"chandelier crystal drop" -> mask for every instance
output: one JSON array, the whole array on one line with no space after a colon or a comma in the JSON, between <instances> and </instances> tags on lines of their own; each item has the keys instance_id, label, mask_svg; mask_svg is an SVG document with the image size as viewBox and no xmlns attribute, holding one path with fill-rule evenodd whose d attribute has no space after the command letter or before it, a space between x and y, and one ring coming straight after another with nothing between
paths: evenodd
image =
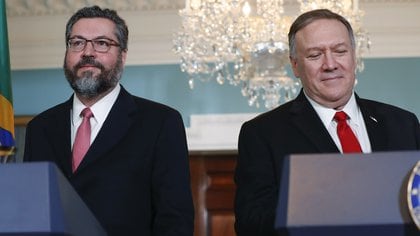
<instances>
[{"instance_id":1,"label":"chandelier crystal drop","mask_svg":"<svg viewBox=\"0 0 420 236\"><path fill-rule=\"evenodd\" d=\"M173 38L174 52L181 57L180 66L181 70L189 75L188 84L192 90L196 80L205 81L215 80L220 84L228 84L241 87L242 95L247 98L249 105L259 107L262 100L266 108L271 109L277 107L280 103L288 101L294 98L300 87L299 81L289 77L286 70L289 65L289 51L287 34L291 23L294 17L288 16L284 13L283 0L186 0L186 7L178 12L181 17L181 27ZM338 7L340 1L298 0L301 5L301 12L325 6L323 2L334 2ZM350 19L360 25L359 11L351 15ZM362 41L363 46L370 41ZM363 32L362 28L358 27Z\"/></svg>"}]
</instances>

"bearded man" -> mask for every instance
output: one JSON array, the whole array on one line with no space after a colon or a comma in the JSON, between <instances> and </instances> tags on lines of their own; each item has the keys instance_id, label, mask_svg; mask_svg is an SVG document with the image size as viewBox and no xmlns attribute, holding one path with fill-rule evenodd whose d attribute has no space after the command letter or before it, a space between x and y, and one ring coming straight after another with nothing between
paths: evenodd
<instances>
[{"instance_id":1,"label":"bearded man","mask_svg":"<svg viewBox=\"0 0 420 236\"><path fill-rule=\"evenodd\" d=\"M184 124L179 112L165 105L131 95L119 84L127 55L128 29L124 20L113 10L93 6L80 9L69 20L66 27L66 50L63 68L67 79L74 92L69 100L43 112L30 121L27 127L25 144L24 161L51 161L57 165L102 225L109 235L193 235L194 214L190 183L188 154Z\"/></svg>"}]
</instances>

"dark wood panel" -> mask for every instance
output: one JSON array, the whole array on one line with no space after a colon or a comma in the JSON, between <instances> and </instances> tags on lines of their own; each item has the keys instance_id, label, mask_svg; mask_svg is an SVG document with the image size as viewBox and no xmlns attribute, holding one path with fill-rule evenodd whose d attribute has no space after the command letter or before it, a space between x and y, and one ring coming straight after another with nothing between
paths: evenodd
<instances>
[{"instance_id":1,"label":"dark wood panel","mask_svg":"<svg viewBox=\"0 0 420 236\"><path fill-rule=\"evenodd\" d=\"M227 212L210 213L209 227L210 227L208 236L209 235L214 236L230 236L235 235L234 230L234 216L232 212L230 211L225 211Z\"/></svg>"},{"instance_id":2,"label":"dark wood panel","mask_svg":"<svg viewBox=\"0 0 420 236\"><path fill-rule=\"evenodd\" d=\"M15 116L14 119L15 126L17 126L26 127L27 123L34 117L32 116Z\"/></svg>"},{"instance_id":3,"label":"dark wood panel","mask_svg":"<svg viewBox=\"0 0 420 236\"><path fill-rule=\"evenodd\" d=\"M235 185L233 179L234 170L236 165L236 159L237 153L233 151L231 152L200 152L190 153L190 163L193 195L195 207L195 236L231 236L235 235L234 230L234 214L233 209L235 189Z\"/></svg>"}]
</instances>

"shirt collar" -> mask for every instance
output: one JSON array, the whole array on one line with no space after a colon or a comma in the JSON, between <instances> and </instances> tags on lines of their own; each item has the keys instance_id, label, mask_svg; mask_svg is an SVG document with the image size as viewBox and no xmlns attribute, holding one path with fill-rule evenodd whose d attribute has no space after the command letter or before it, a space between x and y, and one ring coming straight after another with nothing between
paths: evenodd
<instances>
[{"instance_id":1,"label":"shirt collar","mask_svg":"<svg viewBox=\"0 0 420 236\"><path fill-rule=\"evenodd\" d=\"M328 127L333 120L334 116L337 111L337 110L323 106L316 102L308 96L305 94L306 97L317 113L325 127ZM342 110L343 111L350 117L351 122L357 125L361 124L360 123L360 118L361 120L359 108L357 105L354 92L353 92L349 100Z\"/></svg>"},{"instance_id":2,"label":"shirt collar","mask_svg":"<svg viewBox=\"0 0 420 236\"><path fill-rule=\"evenodd\" d=\"M113 90L90 107L91 110L94 115L93 118L96 122L100 123L104 122L112 106L116 100L121 89L119 83ZM78 98L75 94L73 97L73 101L72 118L73 124L77 124L82 119L80 116L81 111L86 107Z\"/></svg>"}]
</instances>

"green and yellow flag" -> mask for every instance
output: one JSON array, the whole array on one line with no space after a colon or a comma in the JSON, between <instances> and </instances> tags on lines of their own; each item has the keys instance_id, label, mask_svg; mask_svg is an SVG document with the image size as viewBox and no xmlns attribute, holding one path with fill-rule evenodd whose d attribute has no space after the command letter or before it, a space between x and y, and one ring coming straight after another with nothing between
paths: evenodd
<instances>
[{"instance_id":1,"label":"green and yellow flag","mask_svg":"<svg viewBox=\"0 0 420 236\"><path fill-rule=\"evenodd\" d=\"M14 115L12 101L12 91L11 84L10 67L9 50L8 37L7 24L6 7L5 0L0 0L0 146L5 147L11 147L15 146L14 133Z\"/></svg>"}]
</instances>

